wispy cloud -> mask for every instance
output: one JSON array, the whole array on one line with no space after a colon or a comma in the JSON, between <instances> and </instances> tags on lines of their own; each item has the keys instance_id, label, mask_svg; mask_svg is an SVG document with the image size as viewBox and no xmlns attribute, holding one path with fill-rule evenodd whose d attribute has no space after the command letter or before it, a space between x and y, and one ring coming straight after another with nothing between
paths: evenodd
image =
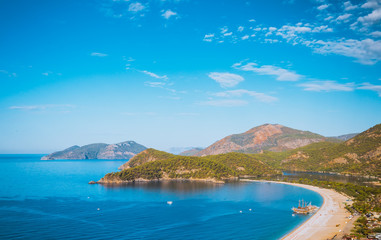
<instances>
[{"instance_id":1,"label":"wispy cloud","mask_svg":"<svg viewBox=\"0 0 381 240\"><path fill-rule=\"evenodd\" d=\"M278 100L278 98L262 93L257 92L244 89L239 89L237 90L233 90L215 93L214 96L223 97L241 97L245 95L247 95L253 97L257 100L261 102L273 102Z\"/></svg>"},{"instance_id":2,"label":"wispy cloud","mask_svg":"<svg viewBox=\"0 0 381 240\"><path fill-rule=\"evenodd\" d=\"M332 53L355 58L357 59L357 61L363 64L372 65L376 63L381 60L381 40L376 41L368 38L363 40L347 39L343 39L335 41L322 41L322 40L310 42L305 42L309 47L313 48L315 52L322 54Z\"/></svg>"},{"instance_id":3,"label":"wispy cloud","mask_svg":"<svg viewBox=\"0 0 381 240\"><path fill-rule=\"evenodd\" d=\"M277 81L297 81L299 80L304 76L296 73L296 72L271 65L266 65L258 66L258 64L251 62L244 65L241 64L243 63L237 63L233 65L234 68L245 71L249 71L254 72L260 75L268 75L275 76Z\"/></svg>"},{"instance_id":4,"label":"wispy cloud","mask_svg":"<svg viewBox=\"0 0 381 240\"><path fill-rule=\"evenodd\" d=\"M339 91L352 91L356 88L355 87L354 83L344 83L346 84L339 83L335 81L314 81L310 82L304 83L297 85L301 87L306 91L324 92Z\"/></svg>"},{"instance_id":5,"label":"wispy cloud","mask_svg":"<svg viewBox=\"0 0 381 240\"><path fill-rule=\"evenodd\" d=\"M176 16L178 15L177 13L172 11L168 9L168 10L165 11L161 16L165 18L166 19L168 19L172 17L172 16Z\"/></svg>"},{"instance_id":6,"label":"wispy cloud","mask_svg":"<svg viewBox=\"0 0 381 240\"><path fill-rule=\"evenodd\" d=\"M347 1L343 3L344 10L346 11L350 11L355 9L359 7L357 5L353 5L350 1Z\"/></svg>"},{"instance_id":7,"label":"wispy cloud","mask_svg":"<svg viewBox=\"0 0 381 240\"><path fill-rule=\"evenodd\" d=\"M358 87L357 89L369 90L374 91L378 93L379 97L381 97L381 85L375 85L368 83L363 83L362 86Z\"/></svg>"},{"instance_id":8,"label":"wispy cloud","mask_svg":"<svg viewBox=\"0 0 381 240\"><path fill-rule=\"evenodd\" d=\"M75 106L74 105L66 104L47 104L45 105L32 105L14 106L10 106L9 109L16 110L39 110L56 109L60 109L75 108Z\"/></svg>"},{"instance_id":9,"label":"wispy cloud","mask_svg":"<svg viewBox=\"0 0 381 240\"><path fill-rule=\"evenodd\" d=\"M237 85L239 83L245 80L244 79L242 76L236 74L225 72L212 72L207 75L218 83L219 83L221 87L226 88L233 87Z\"/></svg>"},{"instance_id":10,"label":"wispy cloud","mask_svg":"<svg viewBox=\"0 0 381 240\"><path fill-rule=\"evenodd\" d=\"M215 35L213 34L206 34L204 37L203 41L209 42L213 42L212 41Z\"/></svg>"},{"instance_id":11,"label":"wispy cloud","mask_svg":"<svg viewBox=\"0 0 381 240\"><path fill-rule=\"evenodd\" d=\"M212 100L201 102L198 104L203 105L211 106L226 107L232 107L243 106L248 104L248 102L243 100L231 100L227 99L229 100Z\"/></svg>"},{"instance_id":12,"label":"wispy cloud","mask_svg":"<svg viewBox=\"0 0 381 240\"><path fill-rule=\"evenodd\" d=\"M329 7L329 4L323 4L319 6L316 8L321 11Z\"/></svg>"},{"instance_id":13,"label":"wispy cloud","mask_svg":"<svg viewBox=\"0 0 381 240\"><path fill-rule=\"evenodd\" d=\"M345 21L349 19L352 15L353 14L346 13L342 15L341 15L336 18L336 21L340 22L341 21Z\"/></svg>"},{"instance_id":14,"label":"wispy cloud","mask_svg":"<svg viewBox=\"0 0 381 240\"><path fill-rule=\"evenodd\" d=\"M144 83L146 84L144 85L151 87L163 87L167 84L166 83L162 82L152 82L148 81Z\"/></svg>"},{"instance_id":15,"label":"wispy cloud","mask_svg":"<svg viewBox=\"0 0 381 240\"><path fill-rule=\"evenodd\" d=\"M12 73L5 70L0 70L0 74L4 74L8 76L9 77L17 77L17 74L16 73Z\"/></svg>"},{"instance_id":16,"label":"wispy cloud","mask_svg":"<svg viewBox=\"0 0 381 240\"><path fill-rule=\"evenodd\" d=\"M108 54L96 52L93 52L89 55L97 57L104 57L108 56Z\"/></svg>"},{"instance_id":17,"label":"wispy cloud","mask_svg":"<svg viewBox=\"0 0 381 240\"><path fill-rule=\"evenodd\" d=\"M381 31L375 31L371 33L370 34L370 35L376 38L381 38Z\"/></svg>"},{"instance_id":18,"label":"wispy cloud","mask_svg":"<svg viewBox=\"0 0 381 240\"><path fill-rule=\"evenodd\" d=\"M168 79L167 75L160 76L152 72L151 72L145 70L141 71L139 71L145 74L154 78L167 80Z\"/></svg>"}]
</instances>

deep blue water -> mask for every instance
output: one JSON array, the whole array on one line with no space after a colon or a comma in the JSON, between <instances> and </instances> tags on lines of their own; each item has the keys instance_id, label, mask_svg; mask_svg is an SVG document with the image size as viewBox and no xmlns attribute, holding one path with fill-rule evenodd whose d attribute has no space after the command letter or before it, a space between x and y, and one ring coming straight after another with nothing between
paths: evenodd
<instances>
[{"instance_id":1,"label":"deep blue water","mask_svg":"<svg viewBox=\"0 0 381 240\"><path fill-rule=\"evenodd\" d=\"M312 191L287 185L267 183L231 183L222 185L190 182L171 182L136 184L117 186L89 185L89 180L98 180L107 173L114 171L125 161L95 160L66 160L44 161L38 160L42 155L0 155L0 239L183 239L278 239L306 220L307 216L292 216L291 207L297 204L299 199L310 201L319 206L323 201L320 195ZM166 201L173 201L173 205L168 205Z\"/></svg>"}]
</instances>

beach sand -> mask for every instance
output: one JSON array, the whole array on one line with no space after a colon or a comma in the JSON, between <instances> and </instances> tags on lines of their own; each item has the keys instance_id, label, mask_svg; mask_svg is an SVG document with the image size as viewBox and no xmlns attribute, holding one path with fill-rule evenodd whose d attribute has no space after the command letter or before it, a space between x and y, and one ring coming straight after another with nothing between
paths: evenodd
<instances>
[{"instance_id":1,"label":"beach sand","mask_svg":"<svg viewBox=\"0 0 381 240\"><path fill-rule=\"evenodd\" d=\"M269 182L281 184L286 184L305 188L314 191L318 193L322 196L324 200L323 204L317 212L305 222L297 228L282 238L282 240L321 240L332 239L337 235L342 233L344 229L348 232L348 228L345 228L349 221L348 216L349 218L350 214L345 208L345 202L350 203L352 202L347 202L348 197L338 193L335 191L330 189L326 189L308 185L283 182L265 181ZM259 182L264 182L262 181L256 181Z\"/></svg>"}]
</instances>

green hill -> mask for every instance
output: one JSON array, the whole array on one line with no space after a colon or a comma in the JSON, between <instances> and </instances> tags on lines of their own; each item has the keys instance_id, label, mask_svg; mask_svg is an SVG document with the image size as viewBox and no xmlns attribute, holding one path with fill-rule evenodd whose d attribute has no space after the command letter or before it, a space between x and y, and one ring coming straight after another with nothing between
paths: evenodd
<instances>
[{"instance_id":1,"label":"green hill","mask_svg":"<svg viewBox=\"0 0 381 240\"><path fill-rule=\"evenodd\" d=\"M136 155L127 162L118 168L122 170L134 167L148 162L167 159L174 157L176 155L162 151L157 150L152 148L149 148Z\"/></svg>"},{"instance_id":2,"label":"green hill","mask_svg":"<svg viewBox=\"0 0 381 240\"><path fill-rule=\"evenodd\" d=\"M214 181L220 181L249 175L256 177L279 174L281 173L268 165L258 160L254 156L241 153L232 153L203 157L179 156L152 149L147 149L133 158L121 167L123 171L106 174L98 183L115 183L137 181L164 180L173 179L184 179Z\"/></svg>"},{"instance_id":3,"label":"green hill","mask_svg":"<svg viewBox=\"0 0 381 240\"><path fill-rule=\"evenodd\" d=\"M303 171L323 171L336 172L345 174L377 176L381 178L381 124L379 124L361 133L347 141L342 143L322 142L313 144L283 153L272 153L272 159L266 162L274 166L280 167L281 169Z\"/></svg>"}]
</instances>

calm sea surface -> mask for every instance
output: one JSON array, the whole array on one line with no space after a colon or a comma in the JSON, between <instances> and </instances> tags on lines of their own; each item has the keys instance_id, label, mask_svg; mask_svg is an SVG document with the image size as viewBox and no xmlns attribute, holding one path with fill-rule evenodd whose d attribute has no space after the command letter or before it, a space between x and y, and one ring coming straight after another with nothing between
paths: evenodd
<instances>
[{"instance_id":1,"label":"calm sea surface","mask_svg":"<svg viewBox=\"0 0 381 240\"><path fill-rule=\"evenodd\" d=\"M297 205L299 199L310 201L315 205L321 206L323 199L317 193L304 189L287 185L266 183L231 183L222 185L186 182L167 182L118 186L88 185L89 180L98 180L108 172L116 171L125 161L95 160L66 160L44 161L39 160L42 155L0 155L0 239L183 239L278 239L309 218L305 216L292 216L291 207ZM172 206L166 203L172 201Z\"/></svg>"}]
</instances>

